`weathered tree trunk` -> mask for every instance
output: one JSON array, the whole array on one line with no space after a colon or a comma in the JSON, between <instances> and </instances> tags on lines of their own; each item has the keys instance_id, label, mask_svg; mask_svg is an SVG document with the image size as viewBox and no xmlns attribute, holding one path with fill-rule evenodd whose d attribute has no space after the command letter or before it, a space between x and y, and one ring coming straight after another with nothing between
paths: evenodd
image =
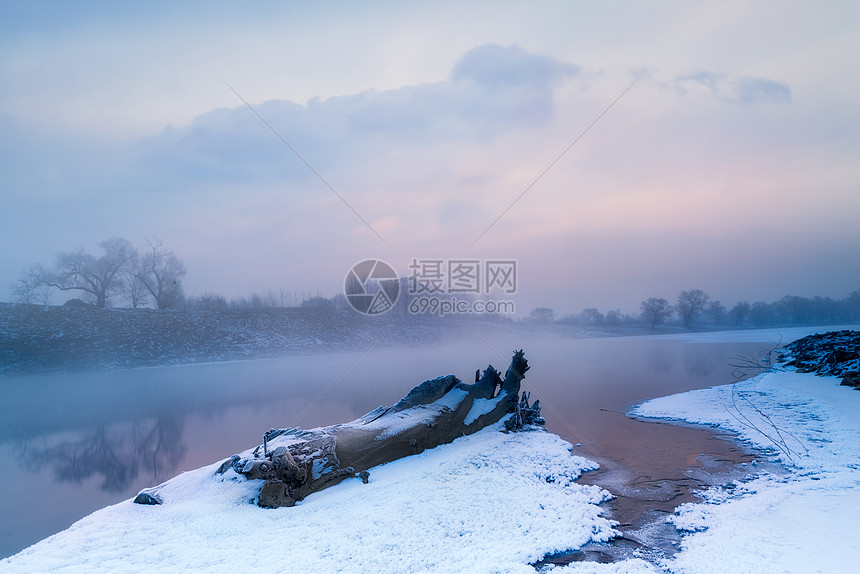
<instances>
[{"instance_id":1,"label":"weathered tree trunk","mask_svg":"<svg viewBox=\"0 0 860 574\"><path fill-rule=\"evenodd\" d=\"M490 365L474 385L465 384L452 374L426 381L414 388L396 404L387 408L381 407L352 422L309 430L294 429L270 430L264 437L264 443L246 457L235 455L222 464L217 472L224 473L232 470L251 479L263 480L257 502L262 507L291 506L309 494L338 483L346 478L360 476L367 481L367 469L453 441L458 437L473 433L513 413L516 420L505 427L510 428L523 425L523 408L528 409L527 401L519 402L520 383L529 367L522 351L516 351L503 380L498 372ZM526 422L541 422L538 408Z\"/></svg>"}]
</instances>

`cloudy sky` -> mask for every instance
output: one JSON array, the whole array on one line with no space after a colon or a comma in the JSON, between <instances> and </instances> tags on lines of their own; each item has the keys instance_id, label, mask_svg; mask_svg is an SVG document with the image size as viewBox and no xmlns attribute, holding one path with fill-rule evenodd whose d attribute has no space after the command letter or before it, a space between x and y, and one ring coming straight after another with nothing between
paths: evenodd
<instances>
[{"instance_id":1,"label":"cloudy sky","mask_svg":"<svg viewBox=\"0 0 860 574\"><path fill-rule=\"evenodd\" d=\"M383 258L405 275L411 258L501 258L519 261L519 312L544 303L562 313L593 307L633 312L648 295L673 299L682 288L701 288L730 306L740 299L772 301L786 294L844 296L860 287L860 74L860 4L853 2L606 2L319 2L315 3L29 2L6 0L0 6L0 301L12 297L7 287L30 263L51 263L55 253L122 235L138 245L154 235L187 263L186 293L217 291L229 297L278 288L336 294L351 264L366 258ZM313 174L232 91L231 86L341 195L343 201ZM599 117L599 121L512 207L512 203ZM599 116L636 80L633 86L603 117Z\"/></svg>"}]
</instances>

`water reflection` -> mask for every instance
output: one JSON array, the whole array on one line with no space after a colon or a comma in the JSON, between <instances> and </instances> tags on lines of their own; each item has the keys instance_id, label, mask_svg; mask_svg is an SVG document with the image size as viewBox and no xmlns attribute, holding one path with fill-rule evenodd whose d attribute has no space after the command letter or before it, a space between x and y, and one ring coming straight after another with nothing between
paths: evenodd
<instances>
[{"instance_id":1,"label":"water reflection","mask_svg":"<svg viewBox=\"0 0 860 574\"><path fill-rule=\"evenodd\" d=\"M666 373L672 370L676 359L669 349L662 347L656 347L649 353L646 366L649 371L657 374Z\"/></svg>"},{"instance_id":2,"label":"water reflection","mask_svg":"<svg viewBox=\"0 0 860 574\"><path fill-rule=\"evenodd\" d=\"M187 452L187 447L183 442L184 423L178 416L164 416L151 420L134 421L131 425L103 425L84 433L64 433L59 437L55 436L23 441L20 446L23 459L34 469L50 469L57 482L81 485L86 481L97 477L99 490L112 493L124 493L142 472L155 483L174 475Z\"/></svg>"},{"instance_id":3,"label":"water reflection","mask_svg":"<svg viewBox=\"0 0 860 574\"><path fill-rule=\"evenodd\" d=\"M702 349L698 349L693 352L687 353L684 359L684 367L685 371L689 376L702 378L710 376L714 370L714 358L707 353L707 350Z\"/></svg>"},{"instance_id":4,"label":"water reflection","mask_svg":"<svg viewBox=\"0 0 860 574\"><path fill-rule=\"evenodd\" d=\"M681 366L685 374L690 377L705 378L712 376L717 366L725 364L726 360L725 356L718 350L709 345L688 345L683 349L683 353L679 353L677 346L660 344L654 346L649 350L645 364L648 371L655 374L664 374L669 373Z\"/></svg>"}]
</instances>

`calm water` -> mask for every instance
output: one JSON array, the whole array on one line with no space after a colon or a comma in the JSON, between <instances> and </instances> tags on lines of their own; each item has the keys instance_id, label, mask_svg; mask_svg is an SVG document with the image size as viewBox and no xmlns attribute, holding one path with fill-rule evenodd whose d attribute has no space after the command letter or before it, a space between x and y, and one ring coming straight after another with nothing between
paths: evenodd
<instances>
[{"instance_id":1,"label":"calm water","mask_svg":"<svg viewBox=\"0 0 860 574\"><path fill-rule=\"evenodd\" d=\"M0 557L8 556L66 527L94 510L134 496L142 488L155 485L183 471L206 465L260 443L262 433L272 427L301 426L306 428L351 420L378 406L393 404L418 382L450 372L471 383L476 369L492 364L504 372L515 343L483 336L502 358L482 342L430 349L370 352L357 361L357 353L106 372L0 378L0 460L5 461L0 487ZM525 387L541 397L550 430L577 444L580 454L640 473L658 463L670 469L699 448L686 429L629 421L620 414L631 404L649 398L733 381L729 358L738 355L751 356L773 345L762 343L691 343L668 339L629 338L617 339L519 341L531 364ZM666 435L653 434L652 427L660 427Z\"/></svg>"}]
</instances>

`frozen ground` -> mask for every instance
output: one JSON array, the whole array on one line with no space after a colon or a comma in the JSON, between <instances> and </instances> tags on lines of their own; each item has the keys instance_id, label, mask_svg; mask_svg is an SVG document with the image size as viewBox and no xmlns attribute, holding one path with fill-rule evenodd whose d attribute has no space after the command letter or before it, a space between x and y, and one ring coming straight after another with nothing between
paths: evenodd
<instances>
[{"instance_id":1,"label":"frozen ground","mask_svg":"<svg viewBox=\"0 0 860 574\"><path fill-rule=\"evenodd\" d=\"M570 445L551 433L539 431L510 434L500 433L500 423L449 444L372 469L369 485L355 478L310 496L293 508L263 509L249 502L260 485L228 470L223 479L213 476L217 464L180 475L158 490L165 500L162 506L141 506L127 501L92 514L62 532L0 562L0 571L19 572L287 571L328 572L535 572L528 564L550 553L609 538L614 530L597 505L608 496L605 490L572 482L582 471L597 467L593 462L569 454Z\"/></svg>"},{"instance_id":2,"label":"frozen ground","mask_svg":"<svg viewBox=\"0 0 860 574\"><path fill-rule=\"evenodd\" d=\"M765 449L769 457L786 465L786 472L759 472L753 479L712 489L703 494L703 503L682 505L671 519L678 528L690 533L683 538L682 551L664 565L671 573L854 572L860 559L860 543L855 533L855 520L860 510L860 393L840 384L840 379L786 371L765 373L734 385L722 386L651 400L632 410L633 415L711 425L736 432L742 440L756 448Z\"/></svg>"}]
</instances>

